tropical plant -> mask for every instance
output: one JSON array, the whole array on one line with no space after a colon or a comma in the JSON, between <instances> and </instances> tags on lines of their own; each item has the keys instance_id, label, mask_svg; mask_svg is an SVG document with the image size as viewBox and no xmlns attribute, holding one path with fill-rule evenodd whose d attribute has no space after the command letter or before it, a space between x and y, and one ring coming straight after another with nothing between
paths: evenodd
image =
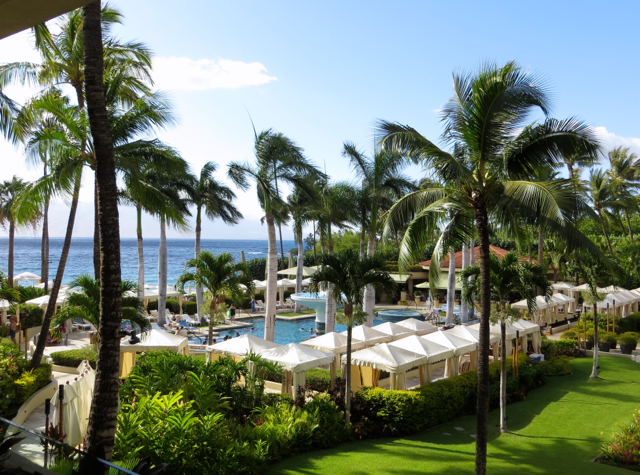
<instances>
[{"instance_id":1,"label":"tropical plant","mask_svg":"<svg viewBox=\"0 0 640 475\"><path fill-rule=\"evenodd\" d=\"M640 159L636 153L632 153L629 147L624 148L620 146L609 151L608 156L611 169L606 171L610 179L610 183L619 200L624 204L621 209L622 213L624 214L630 239L634 242L634 236L629 212L638 211L638 205L633 193L640 188Z\"/></svg>"},{"instance_id":2,"label":"tropical plant","mask_svg":"<svg viewBox=\"0 0 640 475\"><path fill-rule=\"evenodd\" d=\"M213 339L213 326L216 307L222 295L229 294L235 299L243 295L243 285L249 294L253 293L255 287L250 272L246 263L235 263L233 257L230 253L223 253L216 256L209 251L203 251L196 257L185 262L185 272L177 279L177 288L183 293L185 284L192 282L202 287L213 296L209 309L210 315L208 341L211 346Z\"/></svg>"},{"instance_id":3,"label":"tropical plant","mask_svg":"<svg viewBox=\"0 0 640 475\"><path fill-rule=\"evenodd\" d=\"M411 264L434 234L440 234L431 260L430 281L438 278L440 261L444 250L458 246L471 237L471 226L474 220L479 246L479 262L482 284L479 292L481 320L480 328L477 405L476 450L476 475L486 474L488 405L489 396L488 353L489 349L490 277L489 233L492 219L495 227L522 224L544 226L546 233L563 235L566 239L569 250L584 246L600 256L600 251L569 222L569 209L575 209L580 202L565 179L541 184L532 180L537 170L560 163L563 156L577 154L597 157L598 145L591 128L575 119L559 120L548 118L541 123L527 123L532 112L537 110L547 115L550 108L548 91L535 75L524 71L512 61L501 67L488 62L475 74L453 74L455 96L441 109L444 126L443 140L454 147L453 154L443 150L409 126L381 121L378 128L384 147L418 157L444 185L445 189L423 189L407 195L391 208L384 233L394 233L409 223L401 243L400 264L405 267Z\"/></svg>"},{"instance_id":4,"label":"tropical plant","mask_svg":"<svg viewBox=\"0 0 640 475\"><path fill-rule=\"evenodd\" d=\"M236 197L232 190L215 179L213 175L217 169L217 164L214 162L207 162L200 171L200 176L194 180L194 185L190 192L190 200L196 206L195 221L195 258L200 254L200 247L202 224L202 213L203 209L207 217L212 220L220 217L225 224L237 224L242 215L233 203ZM200 309L203 303L203 295L202 286L196 285L196 300L198 308L198 315L202 316Z\"/></svg>"},{"instance_id":5,"label":"tropical plant","mask_svg":"<svg viewBox=\"0 0 640 475\"><path fill-rule=\"evenodd\" d=\"M265 332L264 336L266 340L273 341L275 336L275 326L277 287L277 254L275 224L275 214L286 207L281 195L282 184L297 187L302 193L313 194L310 184L313 177L323 176L319 170L309 162L303 154L303 150L289 138L282 134L269 129L258 134L254 129L255 143L255 164L234 162L229 164L228 175L232 182L242 190L248 190L250 180L255 180L258 200L265 214L268 234L267 279L265 318Z\"/></svg>"},{"instance_id":6,"label":"tropical plant","mask_svg":"<svg viewBox=\"0 0 640 475\"><path fill-rule=\"evenodd\" d=\"M9 231L8 248L8 270L7 274L9 286L13 286L14 268L14 242L16 227L16 219L13 207L19 196L27 187L27 183L18 177L14 176L11 181L4 181L0 186L0 223L6 230L7 226ZM35 224L38 220L37 214L31 218L31 224Z\"/></svg>"},{"instance_id":7,"label":"tropical plant","mask_svg":"<svg viewBox=\"0 0 640 475\"><path fill-rule=\"evenodd\" d=\"M608 251L613 254L613 248L611 242L609 229L613 219L613 212L621 210L624 202L619 199L609 177L605 171L601 169L592 169L589 176L589 180L587 183L587 197L597 215L604 236L606 240Z\"/></svg>"},{"instance_id":8,"label":"tropical plant","mask_svg":"<svg viewBox=\"0 0 640 475\"><path fill-rule=\"evenodd\" d=\"M338 322L347 326L347 354L345 378L346 382L345 401L345 411L346 423L350 422L351 398L351 363L352 329L354 325L363 323L367 317L367 313L356 310L364 302L364 292L367 285L371 285L379 291L392 288L395 284L394 280L384 270L384 260L377 255L361 257L356 250L346 250L339 253L322 255L320 259L321 267L311 278L310 291L317 292L323 282L332 289L335 301L344 304L343 312L337 314L336 318Z\"/></svg>"},{"instance_id":9,"label":"tropical plant","mask_svg":"<svg viewBox=\"0 0 640 475\"><path fill-rule=\"evenodd\" d=\"M491 315L491 321L499 323L501 331L501 365L500 388L500 432L507 433L506 398L507 393L506 350L506 326L520 318L520 312L508 305L508 297L515 294L527 301L529 313L533 314L536 309L536 287L540 288L545 296L551 296L551 287L543 267L537 264L521 261L516 252L510 252L501 259L492 252L490 256L490 283L492 299L495 303L495 309ZM468 280L463 280L463 299L472 304L472 296L478 292L481 286L481 275L479 266L468 266L460 275Z\"/></svg>"}]
</instances>

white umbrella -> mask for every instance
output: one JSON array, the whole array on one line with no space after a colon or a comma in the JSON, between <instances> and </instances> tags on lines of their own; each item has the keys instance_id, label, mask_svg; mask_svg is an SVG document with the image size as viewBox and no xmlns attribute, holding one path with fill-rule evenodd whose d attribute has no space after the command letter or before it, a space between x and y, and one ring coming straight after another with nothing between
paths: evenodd
<instances>
[{"instance_id":1,"label":"white umbrella","mask_svg":"<svg viewBox=\"0 0 640 475\"><path fill-rule=\"evenodd\" d=\"M253 280L254 285L256 290L259 290L266 289L267 285L267 281L265 280L266 281Z\"/></svg>"},{"instance_id":2,"label":"white umbrella","mask_svg":"<svg viewBox=\"0 0 640 475\"><path fill-rule=\"evenodd\" d=\"M552 289L557 290L571 290L576 288L572 285L564 282L558 282L551 285Z\"/></svg>"},{"instance_id":3,"label":"white umbrella","mask_svg":"<svg viewBox=\"0 0 640 475\"><path fill-rule=\"evenodd\" d=\"M273 349L262 351L261 356L263 359L277 363L287 370L295 373L304 371L331 363L335 358L333 354L298 344L294 343L290 343L286 345L281 345Z\"/></svg>"}]
</instances>

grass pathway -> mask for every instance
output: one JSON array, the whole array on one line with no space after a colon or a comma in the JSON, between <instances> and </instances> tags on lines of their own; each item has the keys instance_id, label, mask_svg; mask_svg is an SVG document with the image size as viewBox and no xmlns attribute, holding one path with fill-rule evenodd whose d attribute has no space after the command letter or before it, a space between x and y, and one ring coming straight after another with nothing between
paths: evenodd
<instances>
[{"instance_id":1,"label":"grass pathway","mask_svg":"<svg viewBox=\"0 0 640 475\"><path fill-rule=\"evenodd\" d=\"M498 411L494 410L490 416L488 473L509 475L518 474L571 474L590 475L631 474L635 472L589 462L598 452L602 442L610 440L616 423L625 424L630 422L634 410L640 407L640 365L630 360L612 357L601 357L600 362L601 380L588 380L592 360L585 358L572 361L573 375L548 379L546 386L529 393L527 400L507 406L508 426L512 433L500 436L498 428ZM407 438L369 440L344 444L332 449L301 454L272 466L268 474L363 474L469 474L474 472L474 444L475 416L465 416Z\"/></svg>"}]
</instances>

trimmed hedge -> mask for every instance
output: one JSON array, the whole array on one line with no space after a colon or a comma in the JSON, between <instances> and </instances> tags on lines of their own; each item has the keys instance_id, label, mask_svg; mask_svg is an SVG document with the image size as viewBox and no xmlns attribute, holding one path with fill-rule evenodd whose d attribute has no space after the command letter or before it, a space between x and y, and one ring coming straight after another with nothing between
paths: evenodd
<instances>
[{"instance_id":1,"label":"trimmed hedge","mask_svg":"<svg viewBox=\"0 0 640 475\"><path fill-rule=\"evenodd\" d=\"M625 318L616 321L616 331L619 333L633 332L640 333L640 312L629 315Z\"/></svg>"},{"instance_id":2,"label":"trimmed hedge","mask_svg":"<svg viewBox=\"0 0 640 475\"><path fill-rule=\"evenodd\" d=\"M572 358L565 356L556 356L542 363L545 369L545 373L547 377L563 376L572 374L571 364L570 363Z\"/></svg>"},{"instance_id":3,"label":"trimmed hedge","mask_svg":"<svg viewBox=\"0 0 640 475\"><path fill-rule=\"evenodd\" d=\"M195 302L187 301L183 301L182 310L183 314L193 315L197 313L197 305ZM172 313L176 314L180 314L180 307L178 299L166 299L166 306ZM158 309L158 301L154 300L149 302L147 306L147 310L149 311Z\"/></svg>"},{"instance_id":4,"label":"trimmed hedge","mask_svg":"<svg viewBox=\"0 0 640 475\"><path fill-rule=\"evenodd\" d=\"M42 308L36 305L26 304L20 304L20 321L22 329L32 328L41 326L44 314L44 312ZM28 311L29 315L25 316Z\"/></svg>"},{"instance_id":5,"label":"trimmed hedge","mask_svg":"<svg viewBox=\"0 0 640 475\"><path fill-rule=\"evenodd\" d=\"M97 351L94 345L88 345L80 349L61 351L52 353L51 356L53 363L60 366L77 367L86 358L92 367L96 369Z\"/></svg>"},{"instance_id":6,"label":"trimmed hedge","mask_svg":"<svg viewBox=\"0 0 640 475\"><path fill-rule=\"evenodd\" d=\"M352 422L356 434L362 438L403 435L418 432L463 415L475 413L477 394L477 371L473 370L461 374L457 376L441 380L411 391L400 391L377 388L365 388L355 394L352 405ZM507 365L508 376L507 385L507 401L512 402L523 399L528 391L545 384L545 370L542 365L529 363L528 357L524 353L519 356L518 378L511 377L512 358L508 358ZM499 384L500 362L490 363L490 377L491 383L490 406L495 409L499 404Z\"/></svg>"}]
</instances>

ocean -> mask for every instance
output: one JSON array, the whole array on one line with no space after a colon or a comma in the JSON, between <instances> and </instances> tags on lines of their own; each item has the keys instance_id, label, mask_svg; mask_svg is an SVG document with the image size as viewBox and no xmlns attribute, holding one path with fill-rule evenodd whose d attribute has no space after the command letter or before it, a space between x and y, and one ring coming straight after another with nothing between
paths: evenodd
<instances>
[{"instance_id":1,"label":"ocean","mask_svg":"<svg viewBox=\"0 0 640 475\"><path fill-rule=\"evenodd\" d=\"M238 262L242 250L247 260L255 258L266 258L268 246L267 240L242 240L202 239L201 250L208 250L215 254L230 252ZM67 284L76 277L83 274L93 275L93 238L73 238L65 271L63 283ZM14 275L27 271L40 275L40 253L41 239L34 237L20 237L15 239L14 250ZM171 286L183 272L185 262L194 256L195 239L167 239L168 282ZM133 238L123 238L121 244L122 278L137 281L137 240ZM145 270L145 283L157 285L158 279L157 267L159 239L144 239ZM56 273L64 238L50 238L50 258L49 279L52 280ZM8 238L3 236L0 240L0 267L6 276L8 252ZM294 240L283 240L285 256L290 249L297 248Z\"/></svg>"}]
</instances>

